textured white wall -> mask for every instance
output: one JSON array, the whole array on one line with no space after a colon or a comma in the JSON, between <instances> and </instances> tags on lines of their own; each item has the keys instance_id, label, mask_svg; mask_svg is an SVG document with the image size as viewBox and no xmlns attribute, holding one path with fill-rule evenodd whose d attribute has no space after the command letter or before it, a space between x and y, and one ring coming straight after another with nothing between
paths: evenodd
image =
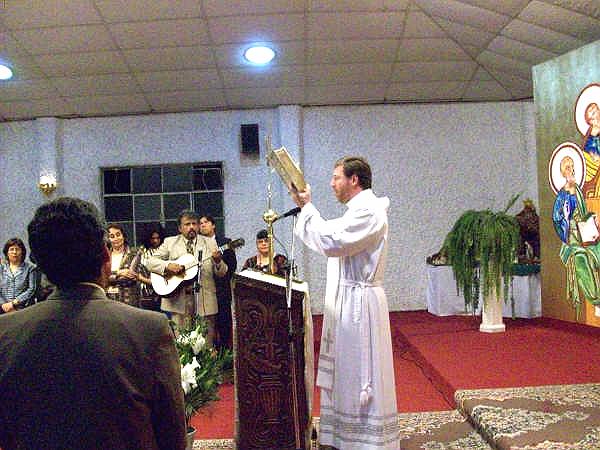
<instances>
[{"instance_id":1,"label":"textured white wall","mask_svg":"<svg viewBox=\"0 0 600 450\"><path fill-rule=\"evenodd\" d=\"M514 194L523 191L523 198L531 197L537 205L537 187L533 119L533 108L531 102L505 103L343 107L328 107L307 109L304 114L304 158L307 178L313 189L315 203L323 215L330 218L342 212L328 185L333 163L340 157L350 154L366 155L373 168L373 189L376 194L388 196L391 201L389 217L391 235L386 272L386 288L391 310L423 309L425 305L426 279L426 256L439 250L447 233L461 213L469 209L502 209ZM319 257L307 252L302 265L311 281L311 293L315 299L324 296L325 262ZM510 212L517 213L522 207L520 200Z\"/></svg>"},{"instance_id":2,"label":"textured white wall","mask_svg":"<svg viewBox=\"0 0 600 450\"><path fill-rule=\"evenodd\" d=\"M100 205L100 167L206 161L224 161L226 234L231 238L244 237L248 244L238 252L239 265L254 252L255 231L263 227L262 214L266 207L266 189L270 176L265 161L264 137L272 135L273 146L298 146L298 159L303 163L306 177L313 187L315 203L326 218L342 214L343 207L336 202L328 186L333 162L346 154L361 154L368 158L373 167L375 194L389 196L391 201L390 220L391 240L386 273L386 286L392 311L425 308L425 257L438 250L447 231L465 209L502 208L513 194L522 191L537 202L533 105L529 102L508 103L421 105L395 105L309 108L285 107L273 109L64 120L56 127L60 194L80 197ZM0 244L13 235L26 237L25 228L35 208L45 200L36 187L39 165L39 122L0 123L0 206L4 212L0 217ZM325 260L296 246L301 275L310 283L314 312L322 311ZM239 129L242 123L259 123L261 150L259 157L240 154ZM294 206L276 175L272 175L273 209L282 212ZM275 230L285 247L290 245L290 220L275 223Z\"/></svg>"}]
</instances>

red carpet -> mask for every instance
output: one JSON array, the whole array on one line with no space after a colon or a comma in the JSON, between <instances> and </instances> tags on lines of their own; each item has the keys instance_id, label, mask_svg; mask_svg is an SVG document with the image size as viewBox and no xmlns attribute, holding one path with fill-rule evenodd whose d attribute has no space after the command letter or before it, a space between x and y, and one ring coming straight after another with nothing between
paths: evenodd
<instances>
[{"instance_id":1,"label":"red carpet","mask_svg":"<svg viewBox=\"0 0 600 450\"><path fill-rule=\"evenodd\" d=\"M449 410L454 408L453 393L458 389L600 382L600 329L549 319L504 319L508 330L504 333L490 334L478 332L480 321L479 317L463 316L438 317L424 311L390 312L396 383L396 393L399 412L411 412ZM234 434L233 418L234 414L233 385L222 385L219 392L221 400L211 404L199 412L192 420L192 424L197 430L196 439L218 438L232 438ZM315 358L318 354L322 316L314 316ZM319 397L317 389L314 395L313 416L319 416Z\"/></svg>"}]
</instances>

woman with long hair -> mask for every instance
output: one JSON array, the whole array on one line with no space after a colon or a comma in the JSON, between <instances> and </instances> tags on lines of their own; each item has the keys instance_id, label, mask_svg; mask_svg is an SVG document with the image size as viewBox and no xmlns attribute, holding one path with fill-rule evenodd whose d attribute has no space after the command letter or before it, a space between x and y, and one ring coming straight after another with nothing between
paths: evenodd
<instances>
[{"instance_id":1,"label":"woman with long hair","mask_svg":"<svg viewBox=\"0 0 600 450\"><path fill-rule=\"evenodd\" d=\"M111 266L111 274L109 278L109 283L106 292L109 298L135 306L139 306L139 291L138 286L139 276L138 269L140 256L137 254L136 250L129 247L124 229L120 224L111 224L107 227L110 246Z\"/></svg>"}]
</instances>

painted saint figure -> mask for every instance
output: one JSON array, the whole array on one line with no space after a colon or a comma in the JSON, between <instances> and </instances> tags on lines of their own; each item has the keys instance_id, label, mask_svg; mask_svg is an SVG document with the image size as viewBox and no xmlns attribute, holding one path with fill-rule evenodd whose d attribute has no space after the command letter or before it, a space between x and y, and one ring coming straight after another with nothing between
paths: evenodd
<instances>
[{"instance_id":1,"label":"painted saint figure","mask_svg":"<svg viewBox=\"0 0 600 450\"><path fill-rule=\"evenodd\" d=\"M585 298L593 304L600 304L600 243L584 244L577 223L587 220L591 215L588 211L585 203L583 194L575 179L574 161L570 156L566 156L560 160L560 172L566 181L563 187L558 191L553 210L553 221L555 230L562 241L560 257L567 269L567 295L577 306L581 304L578 287L580 288ZM596 226L598 227L598 218L595 216Z\"/></svg>"}]
</instances>

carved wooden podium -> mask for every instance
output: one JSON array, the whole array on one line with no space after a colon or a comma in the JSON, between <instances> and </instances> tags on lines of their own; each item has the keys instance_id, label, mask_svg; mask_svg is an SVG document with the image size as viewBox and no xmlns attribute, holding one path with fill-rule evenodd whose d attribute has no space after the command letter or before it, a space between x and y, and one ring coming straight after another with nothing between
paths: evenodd
<instances>
[{"instance_id":1,"label":"carved wooden podium","mask_svg":"<svg viewBox=\"0 0 600 450\"><path fill-rule=\"evenodd\" d=\"M287 308L284 279L258 272L245 271L234 275L234 345L236 400L236 436L237 448L246 450L261 449L293 450L309 448L311 427L311 404L313 381L312 319L306 283L294 283L291 298L291 310Z\"/></svg>"}]
</instances>

